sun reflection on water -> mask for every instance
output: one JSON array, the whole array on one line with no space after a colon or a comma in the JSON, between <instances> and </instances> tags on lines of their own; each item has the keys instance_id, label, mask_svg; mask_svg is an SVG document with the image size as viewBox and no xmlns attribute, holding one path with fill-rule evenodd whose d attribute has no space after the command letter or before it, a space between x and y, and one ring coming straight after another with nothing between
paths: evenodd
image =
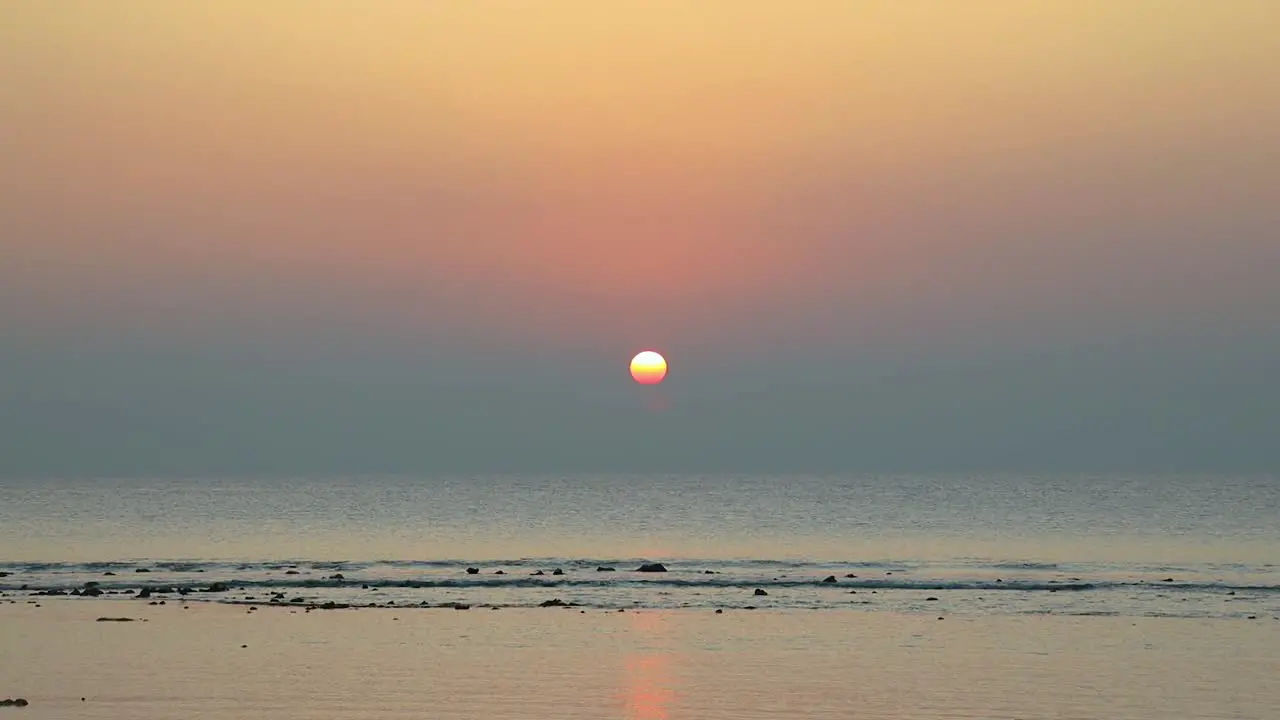
<instances>
[{"instance_id":1,"label":"sun reflection on water","mask_svg":"<svg viewBox=\"0 0 1280 720\"><path fill-rule=\"evenodd\" d=\"M648 612L630 613L630 628L637 641L636 649L625 658L625 698L626 718L630 720L669 720L670 710L677 699L673 669L675 654L671 647L673 640L668 616L664 613Z\"/></svg>"}]
</instances>

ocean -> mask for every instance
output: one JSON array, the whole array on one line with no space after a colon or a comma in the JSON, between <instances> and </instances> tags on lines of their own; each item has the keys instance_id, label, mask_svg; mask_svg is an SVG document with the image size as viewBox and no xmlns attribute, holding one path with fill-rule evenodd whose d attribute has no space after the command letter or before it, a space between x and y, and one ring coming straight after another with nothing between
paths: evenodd
<instances>
[{"instance_id":1,"label":"ocean","mask_svg":"<svg viewBox=\"0 0 1280 720\"><path fill-rule=\"evenodd\" d=\"M1052 615L1280 619L1280 479L1266 476L1130 476L989 474L942 476L849 475L845 476L558 475L246 478L42 479L0 481L0 593L11 598L76 593L93 586L105 595L166 601L344 607L535 607L546 603L598 609L750 609L819 612L833 609L952 616ZM655 562L666 572L637 572Z\"/></svg>"}]
</instances>

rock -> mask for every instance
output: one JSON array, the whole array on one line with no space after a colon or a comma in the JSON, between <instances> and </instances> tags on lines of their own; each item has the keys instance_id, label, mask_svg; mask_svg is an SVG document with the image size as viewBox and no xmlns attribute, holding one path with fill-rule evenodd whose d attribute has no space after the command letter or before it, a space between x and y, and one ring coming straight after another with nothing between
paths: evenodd
<instances>
[{"instance_id":1,"label":"rock","mask_svg":"<svg viewBox=\"0 0 1280 720\"><path fill-rule=\"evenodd\" d=\"M0 700L0 707L8 707L13 706L15 701L12 699L5 698L7 699Z\"/></svg>"},{"instance_id":2,"label":"rock","mask_svg":"<svg viewBox=\"0 0 1280 720\"><path fill-rule=\"evenodd\" d=\"M926 598L926 601L938 601L938 597L931 596Z\"/></svg>"},{"instance_id":3,"label":"rock","mask_svg":"<svg viewBox=\"0 0 1280 720\"><path fill-rule=\"evenodd\" d=\"M1169 583L1174 582L1174 578L1170 577L1166 578L1161 581L1164 582Z\"/></svg>"},{"instance_id":4,"label":"rock","mask_svg":"<svg viewBox=\"0 0 1280 720\"><path fill-rule=\"evenodd\" d=\"M0 578L7 577L8 577L12 574L11 573L6 571L0 571Z\"/></svg>"},{"instance_id":5,"label":"rock","mask_svg":"<svg viewBox=\"0 0 1280 720\"><path fill-rule=\"evenodd\" d=\"M716 609L715 612L715 614L723 614L723 610L721 609Z\"/></svg>"},{"instance_id":6,"label":"rock","mask_svg":"<svg viewBox=\"0 0 1280 720\"><path fill-rule=\"evenodd\" d=\"M301 603L305 602L304 598L300 597L296 597L292 599L289 601L292 603Z\"/></svg>"},{"instance_id":7,"label":"rock","mask_svg":"<svg viewBox=\"0 0 1280 720\"><path fill-rule=\"evenodd\" d=\"M205 589L204 592L217 593L226 592L231 589L228 583L222 582L215 582Z\"/></svg>"},{"instance_id":8,"label":"rock","mask_svg":"<svg viewBox=\"0 0 1280 720\"><path fill-rule=\"evenodd\" d=\"M552 575L555 576L559 576L564 575L564 571L561 568L557 568L553 570Z\"/></svg>"},{"instance_id":9,"label":"rock","mask_svg":"<svg viewBox=\"0 0 1280 720\"><path fill-rule=\"evenodd\" d=\"M661 563L642 564L637 570L637 572L651 573L668 572L667 568Z\"/></svg>"},{"instance_id":10,"label":"rock","mask_svg":"<svg viewBox=\"0 0 1280 720\"><path fill-rule=\"evenodd\" d=\"M613 567L603 566L598 566L596 570L599 572L613 572L617 570Z\"/></svg>"},{"instance_id":11,"label":"rock","mask_svg":"<svg viewBox=\"0 0 1280 720\"><path fill-rule=\"evenodd\" d=\"M456 610L467 610L471 609L471 605L458 602L452 603L452 608Z\"/></svg>"},{"instance_id":12,"label":"rock","mask_svg":"<svg viewBox=\"0 0 1280 720\"><path fill-rule=\"evenodd\" d=\"M332 575L327 579L334 580L345 580L345 576L341 573L336 573Z\"/></svg>"},{"instance_id":13,"label":"rock","mask_svg":"<svg viewBox=\"0 0 1280 720\"><path fill-rule=\"evenodd\" d=\"M704 569L703 574L717 574L716 571L710 570L705 570Z\"/></svg>"},{"instance_id":14,"label":"rock","mask_svg":"<svg viewBox=\"0 0 1280 720\"><path fill-rule=\"evenodd\" d=\"M472 575L479 574L480 571L479 568L469 567L465 570L468 575Z\"/></svg>"},{"instance_id":15,"label":"rock","mask_svg":"<svg viewBox=\"0 0 1280 720\"><path fill-rule=\"evenodd\" d=\"M345 609L350 608L350 604L343 604L337 603L333 601L329 601L319 606L318 605L319 609L331 610L338 609Z\"/></svg>"},{"instance_id":16,"label":"rock","mask_svg":"<svg viewBox=\"0 0 1280 720\"><path fill-rule=\"evenodd\" d=\"M136 620L134 618L124 617L99 617L95 622L133 622Z\"/></svg>"},{"instance_id":17,"label":"rock","mask_svg":"<svg viewBox=\"0 0 1280 720\"><path fill-rule=\"evenodd\" d=\"M769 594L765 590L759 588L755 589L753 594L756 596L766 596Z\"/></svg>"},{"instance_id":18,"label":"rock","mask_svg":"<svg viewBox=\"0 0 1280 720\"><path fill-rule=\"evenodd\" d=\"M97 581L89 581L84 583L83 588L89 588L97 587L101 584Z\"/></svg>"},{"instance_id":19,"label":"rock","mask_svg":"<svg viewBox=\"0 0 1280 720\"><path fill-rule=\"evenodd\" d=\"M95 587L88 587L81 592L81 596L93 597L97 597L103 595L104 591L99 588Z\"/></svg>"},{"instance_id":20,"label":"rock","mask_svg":"<svg viewBox=\"0 0 1280 720\"><path fill-rule=\"evenodd\" d=\"M113 572L109 571L103 573L103 575L109 577L117 575Z\"/></svg>"},{"instance_id":21,"label":"rock","mask_svg":"<svg viewBox=\"0 0 1280 720\"><path fill-rule=\"evenodd\" d=\"M837 581L836 576L832 575L825 578L822 582L825 583L836 583Z\"/></svg>"},{"instance_id":22,"label":"rock","mask_svg":"<svg viewBox=\"0 0 1280 720\"><path fill-rule=\"evenodd\" d=\"M746 606L745 605L743 609L748 610L753 610L757 609L756 606L750 605Z\"/></svg>"},{"instance_id":23,"label":"rock","mask_svg":"<svg viewBox=\"0 0 1280 720\"><path fill-rule=\"evenodd\" d=\"M495 575L505 575L505 572L502 570L500 569L494 572Z\"/></svg>"},{"instance_id":24,"label":"rock","mask_svg":"<svg viewBox=\"0 0 1280 720\"><path fill-rule=\"evenodd\" d=\"M846 578L851 578L849 579L857 578L857 575L855 574L850 573L845 575Z\"/></svg>"},{"instance_id":25,"label":"rock","mask_svg":"<svg viewBox=\"0 0 1280 720\"><path fill-rule=\"evenodd\" d=\"M568 605L563 601L558 598L554 599L548 600L540 603L539 607L564 607Z\"/></svg>"},{"instance_id":26,"label":"rock","mask_svg":"<svg viewBox=\"0 0 1280 720\"><path fill-rule=\"evenodd\" d=\"M285 574L288 575L300 575L299 571L295 570L287 570Z\"/></svg>"},{"instance_id":27,"label":"rock","mask_svg":"<svg viewBox=\"0 0 1280 720\"><path fill-rule=\"evenodd\" d=\"M151 570L147 568L136 568L134 573L147 573L151 572Z\"/></svg>"},{"instance_id":28,"label":"rock","mask_svg":"<svg viewBox=\"0 0 1280 720\"><path fill-rule=\"evenodd\" d=\"M542 570L538 570L531 574L534 576L542 576L546 574L542 571Z\"/></svg>"}]
</instances>

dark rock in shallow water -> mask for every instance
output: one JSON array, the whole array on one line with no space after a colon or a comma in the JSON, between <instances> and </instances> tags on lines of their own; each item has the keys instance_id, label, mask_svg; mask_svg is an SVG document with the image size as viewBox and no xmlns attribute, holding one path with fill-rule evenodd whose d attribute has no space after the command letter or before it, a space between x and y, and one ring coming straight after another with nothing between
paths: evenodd
<instances>
[{"instance_id":1,"label":"dark rock in shallow water","mask_svg":"<svg viewBox=\"0 0 1280 720\"><path fill-rule=\"evenodd\" d=\"M124 617L99 617L95 622L133 622L136 620L134 618Z\"/></svg>"},{"instance_id":2,"label":"dark rock in shallow water","mask_svg":"<svg viewBox=\"0 0 1280 720\"><path fill-rule=\"evenodd\" d=\"M505 575L505 572L502 570L500 569L494 572L495 575Z\"/></svg>"},{"instance_id":3,"label":"dark rock in shallow water","mask_svg":"<svg viewBox=\"0 0 1280 720\"><path fill-rule=\"evenodd\" d=\"M555 576L559 576L564 575L564 571L561 568L557 568L553 570L552 575Z\"/></svg>"},{"instance_id":4,"label":"dark rock in shallow water","mask_svg":"<svg viewBox=\"0 0 1280 720\"><path fill-rule=\"evenodd\" d=\"M662 563L652 563L648 564L644 564L637 569L637 572L644 572L648 573L657 572L668 572L667 568Z\"/></svg>"},{"instance_id":5,"label":"dark rock in shallow water","mask_svg":"<svg viewBox=\"0 0 1280 720\"><path fill-rule=\"evenodd\" d=\"M345 576L341 573L336 573L332 575L327 579L334 580L345 580Z\"/></svg>"},{"instance_id":6,"label":"dark rock in shallow water","mask_svg":"<svg viewBox=\"0 0 1280 720\"><path fill-rule=\"evenodd\" d=\"M755 589L753 594L756 596L766 596L769 594L765 590L759 588Z\"/></svg>"},{"instance_id":7,"label":"dark rock in shallow water","mask_svg":"<svg viewBox=\"0 0 1280 720\"><path fill-rule=\"evenodd\" d=\"M479 568L470 567L466 569L466 574L472 575L479 574L480 571Z\"/></svg>"},{"instance_id":8,"label":"dark rock in shallow water","mask_svg":"<svg viewBox=\"0 0 1280 720\"><path fill-rule=\"evenodd\" d=\"M938 597L931 596L924 599L927 601L938 601Z\"/></svg>"},{"instance_id":9,"label":"dark rock in shallow water","mask_svg":"<svg viewBox=\"0 0 1280 720\"><path fill-rule=\"evenodd\" d=\"M563 601L558 598L553 599L549 600L540 603L539 607L563 607L568 605Z\"/></svg>"},{"instance_id":10,"label":"dark rock in shallow water","mask_svg":"<svg viewBox=\"0 0 1280 720\"><path fill-rule=\"evenodd\" d=\"M81 595L87 597L97 597L103 595L104 591L96 587L88 587L81 592Z\"/></svg>"},{"instance_id":11,"label":"dark rock in shallow water","mask_svg":"<svg viewBox=\"0 0 1280 720\"><path fill-rule=\"evenodd\" d=\"M857 578L856 574L849 573L851 574L846 574L845 577L851 579Z\"/></svg>"},{"instance_id":12,"label":"dark rock in shallow water","mask_svg":"<svg viewBox=\"0 0 1280 720\"><path fill-rule=\"evenodd\" d=\"M215 582L205 589L204 592L219 593L228 591L231 589L228 583L222 582Z\"/></svg>"},{"instance_id":13,"label":"dark rock in shallow water","mask_svg":"<svg viewBox=\"0 0 1280 720\"><path fill-rule=\"evenodd\" d=\"M88 581L83 584L83 588L90 588L97 587L101 584L97 581Z\"/></svg>"},{"instance_id":14,"label":"dark rock in shallow water","mask_svg":"<svg viewBox=\"0 0 1280 720\"><path fill-rule=\"evenodd\" d=\"M837 581L836 576L832 575L825 578L822 582L825 583L836 583Z\"/></svg>"},{"instance_id":15,"label":"dark rock in shallow water","mask_svg":"<svg viewBox=\"0 0 1280 720\"><path fill-rule=\"evenodd\" d=\"M151 572L151 570L147 568L136 568L134 573L147 573Z\"/></svg>"},{"instance_id":16,"label":"dark rock in shallow water","mask_svg":"<svg viewBox=\"0 0 1280 720\"><path fill-rule=\"evenodd\" d=\"M617 570L612 567L604 566L600 566L595 569L599 572L613 572Z\"/></svg>"},{"instance_id":17,"label":"dark rock in shallow water","mask_svg":"<svg viewBox=\"0 0 1280 720\"><path fill-rule=\"evenodd\" d=\"M534 576L542 576L546 574L542 571L542 570L538 570L531 574Z\"/></svg>"},{"instance_id":18,"label":"dark rock in shallow water","mask_svg":"<svg viewBox=\"0 0 1280 720\"><path fill-rule=\"evenodd\" d=\"M7 577L8 577L12 574L11 573L6 571L0 571L0 578Z\"/></svg>"},{"instance_id":19,"label":"dark rock in shallow water","mask_svg":"<svg viewBox=\"0 0 1280 720\"><path fill-rule=\"evenodd\" d=\"M300 575L299 571L295 570L287 570L285 574L288 575Z\"/></svg>"}]
</instances>

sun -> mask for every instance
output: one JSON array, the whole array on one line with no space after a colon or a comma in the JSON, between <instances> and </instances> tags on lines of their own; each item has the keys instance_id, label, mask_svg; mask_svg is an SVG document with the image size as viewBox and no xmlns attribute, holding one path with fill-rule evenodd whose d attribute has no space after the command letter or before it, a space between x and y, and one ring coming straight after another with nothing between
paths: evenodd
<instances>
[{"instance_id":1,"label":"sun","mask_svg":"<svg viewBox=\"0 0 1280 720\"><path fill-rule=\"evenodd\" d=\"M653 351L645 351L635 355L630 364L630 373L637 383L647 385L655 385L662 382L666 376L668 369L666 359L660 354Z\"/></svg>"}]
</instances>

